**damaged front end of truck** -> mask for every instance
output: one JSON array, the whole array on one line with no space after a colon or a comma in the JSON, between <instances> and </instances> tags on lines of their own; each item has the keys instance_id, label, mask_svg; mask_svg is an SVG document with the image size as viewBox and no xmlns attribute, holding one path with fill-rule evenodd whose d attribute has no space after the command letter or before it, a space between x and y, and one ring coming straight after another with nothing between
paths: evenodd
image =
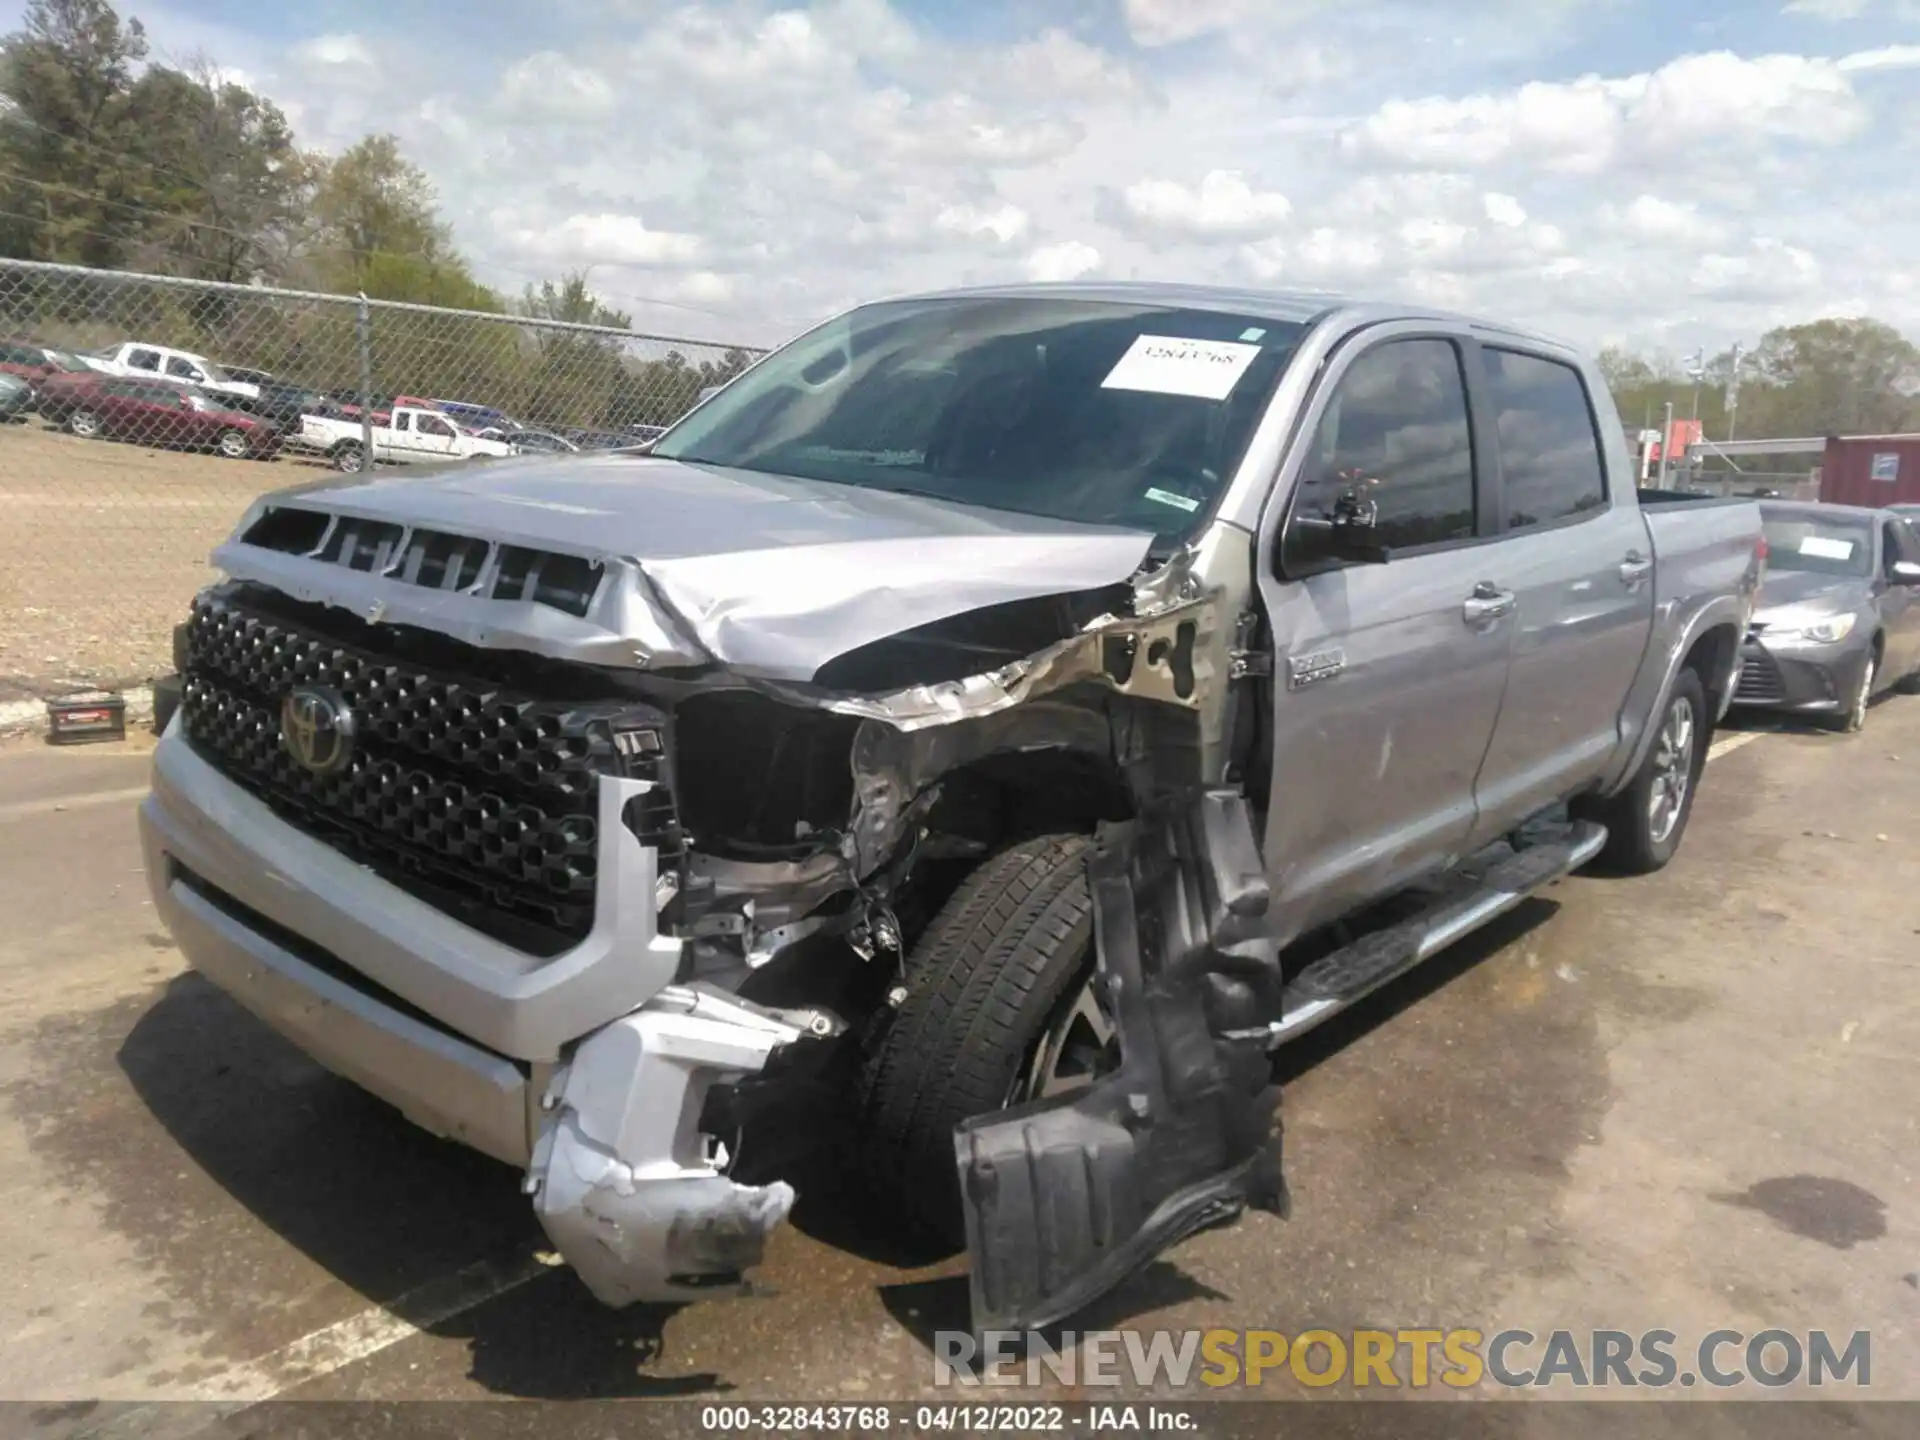
<instances>
[{"instance_id":1,"label":"damaged front end of truck","mask_svg":"<svg viewBox=\"0 0 1920 1440\"><path fill-rule=\"evenodd\" d=\"M905 963L929 884L1039 823L1092 833L1098 956L1091 985L1117 1036L1093 1087L981 1117L958 1133L956 1160L981 1322L1037 1324L1075 1309L1186 1232L1284 1197L1263 1040L1280 991L1251 810L1239 792L1253 744L1247 537L1223 525L1156 556L1144 536L1060 525L804 557L818 583L787 584L791 551L644 559L586 538L550 487L521 499L505 466L492 477L414 483L390 495L379 482L288 492L258 504L215 558L227 577L196 606L180 722L185 739L268 803L415 895L530 955L526 991L593 968L616 1013L565 1012L496 1044L527 1077L527 1145L473 1142L524 1165L533 1204L554 1244L602 1302L679 1301L750 1290L747 1274L796 1199L789 1183L738 1181L727 1138L708 1132L716 1096L814 1074L910 983ZM282 693L354 730L355 757L328 775L288 754ZM457 1121L394 1096L421 1123L471 1139ZM452 756L471 778L453 789L433 764ZM674 470L666 461L621 455L595 464ZM540 539L487 528L524 513Z\"/></svg>"}]
</instances>

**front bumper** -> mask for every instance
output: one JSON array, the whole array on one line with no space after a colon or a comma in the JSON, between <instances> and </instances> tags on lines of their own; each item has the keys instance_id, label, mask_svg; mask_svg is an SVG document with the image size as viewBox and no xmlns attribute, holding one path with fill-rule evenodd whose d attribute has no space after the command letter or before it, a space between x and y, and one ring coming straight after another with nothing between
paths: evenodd
<instances>
[{"instance_id":1,"label":"front bumper","mask_svg":"<svg viewBox=\"0 0 1920 1440\"><path fill-rule=\"evenodd\" d=\"M744 1187L727 1178L698 1121L712 1084L760 1070L778 1048L822 1030L715 993L673 985L681 944L655 929L655 854L620 823L622 805L648 782L601 777L601 877L593 931L578 947L550 960L525 955L461 925L287 823L196 756L173 724L156 751L152 789L139 814L146 868L157 911L193 967L321 1064L393 1105L422 1127L528 1171L528 1187L549 1237L607 1304L695 1299L736 1288L794 1199L788 1186Z\"/></svg>"},{"instance_id":2,"label":"front bumper","mask_svg":"<svg viewBox=\"0 0 1920 1440\"><path fill-rule=\"evenodd\" d=\"M1769 645L1751 635L1744 643L1733 696L1736 707L1807 713L1833 712L1845 708L1855 694L1871 652L1869 647L1852 639L1833 645Z\"/></svg>"}]
</instances>

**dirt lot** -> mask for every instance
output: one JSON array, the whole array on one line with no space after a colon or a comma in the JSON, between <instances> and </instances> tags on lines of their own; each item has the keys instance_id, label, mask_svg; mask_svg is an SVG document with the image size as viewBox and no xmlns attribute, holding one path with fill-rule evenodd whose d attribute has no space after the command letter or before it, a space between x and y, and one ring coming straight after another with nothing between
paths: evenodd
<instances>
[{"instance_id":1,"label":"dirt lot","mask_svg":"<svg viewBox=\"0 0 1920 1440\"><path fill-rule=\"evenodd\" d=\"M1186 1242L1080 1323L1085 1328L1460 1326L1677 1331L1683 1349L1714 1329L1872 1332L1871 1397L1920 1397L1920 698L1879 705L1864 736L1734 731L1717 742L1682 856L1650 881L1573 878L1283 1055L1294 1218L1255 1217ZM145 758L118 748L65 752L18 746L0 756L0 903L11 920L0 947L0 1397L32 1402L35 1434L164 1433L203 1424L258 1435L274 1401L623 1397L845 1401L933 1396L930 1332L965 1320L958 1263L905 1271L860 1250L824 1194L771 1247L764 1300L610 1313L541 1257L542 1240L509 1171L431 1138L295 1053L183 967L147 902L133 827ZM1392 1415L1392 1434L1619 1433L1623 1418L1575 1405L1340 1407L1301 1433L1359 1433L1343 1416ZM1761 1405L1758 1416L1648 1434L1913 1434L1912 1407L1829 1410ZM411 1411L387 1433L589 1433L563 1411L470 1406ZM1275 1423L1245 1405L1201 1428L1267 1434ZM1258 1397L1352 1399L1352 1389L1308 1390L1281 1373ZM693 1411L665 1409L659 1428L700 1429ZM1486 1381L1466 1398L1513 1398Z\"/></svg>"},{"instance_id":2,"label":"dirt lot","mask_svg":"<svg viewBox=\"0 0 1920 1440\"><path fill-rule=\"evenodd\" d=\"M257 494L325 473L315 462L288 457L266 464L102 440L84 440L29 422L0 426L0 503L7 521L0 529L0 702L106 683L139 683L168 668L171 628L183 617L191 597L210 578L205 559Z\"/></svg>"}]
</instances>

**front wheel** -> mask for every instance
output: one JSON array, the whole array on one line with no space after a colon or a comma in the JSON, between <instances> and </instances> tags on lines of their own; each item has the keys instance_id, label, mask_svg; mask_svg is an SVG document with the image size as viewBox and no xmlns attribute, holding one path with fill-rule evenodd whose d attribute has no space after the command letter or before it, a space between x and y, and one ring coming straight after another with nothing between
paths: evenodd
<instances>
[{"instance_id":1,"label":"front wheel","mask_svg":"<svg viewBox=\"0 0 1920 1440\"><path fill-rule=\"evenodd\" d=\"M1614 796L1575 807L1581 817L1595 820L1607 827L1608 839L1596 862L1602 867L1620 874L1647 875L1665 867L1677 850L1688 821L1711 730L1704 689L1697 672L1682 669L1656 720L1653 745L1630 783Z\"/></svg>"},{"instance_id":2,"label":"front wheel","mask_svg":"<svg viewBox=\"0 0 1920 1440\"><path fill-rule=\"evenodd\" d=\"M1098 1063L1094 1049L1104 1045L1103 1022L1085 1000L1093 958L1092 903L1085 862L1089 840L1079 835L1048 835L1016 843L981 864L955 892L914 946L905 968L905 993L897 1007L882 1008L869 1031L857 1094L856 1163L879 1203L877 1213L895 1216L909 1235L958 1248L966 1243L952 1134L960 1122L1024 1099L1077 1087Z\"/></svg>"},{"instance_id":3,"label":"front wheel","mask_svg":"<svg viewBox=\"0 0 1920 1440\"><path fill-rule=\"evenodd\" d=\"M1847 703L1845 710L1836 718L1833 727L1842 733L1858 733L1864 729L1877 673L1878 655L1870 653L1860 677L1857 689Z\"/></svg>"},{"instance_id":4,"label":"front wheel","mask_svg":"<svg viewBox=\"0 0 1920 1440\"><path fill-rule=\"evenodd\" d=\"M232 459L244 459L248 457L251 447L247 436L239 429L228 429L221 432L216 441L216 449L222 456Z\"/></svg>"},{"instance_id":5,"label":"front wheel","mask_svg":"<svg viewBox=\"0 0 1920 1440\"><path fill-rule=\"evenodd\" d=\"M66 428L74 435L81 438L97 438L102 432L102 424L96 413L86 409L76 409L68 418Z\"/></svg>"}]
</instances>

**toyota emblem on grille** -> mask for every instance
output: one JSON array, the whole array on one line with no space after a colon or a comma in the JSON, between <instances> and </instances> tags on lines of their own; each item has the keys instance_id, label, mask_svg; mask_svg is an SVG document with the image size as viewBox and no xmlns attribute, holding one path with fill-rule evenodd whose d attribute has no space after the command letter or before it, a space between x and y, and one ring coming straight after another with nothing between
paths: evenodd
<instances>
[{"instance_id":1,"label":"toyota emblem on grille","mask_svg":"<svg viewBox=\"0 0 1920 1440\"><path fill-rule=\"evenodd\" d=\"M335 774L346 766L353 751L354 717L342 695L326 687L301 687L289 692L281 708L280 725L282 742L295 762L317 775Z\"/></svg>"}]
</instances>

